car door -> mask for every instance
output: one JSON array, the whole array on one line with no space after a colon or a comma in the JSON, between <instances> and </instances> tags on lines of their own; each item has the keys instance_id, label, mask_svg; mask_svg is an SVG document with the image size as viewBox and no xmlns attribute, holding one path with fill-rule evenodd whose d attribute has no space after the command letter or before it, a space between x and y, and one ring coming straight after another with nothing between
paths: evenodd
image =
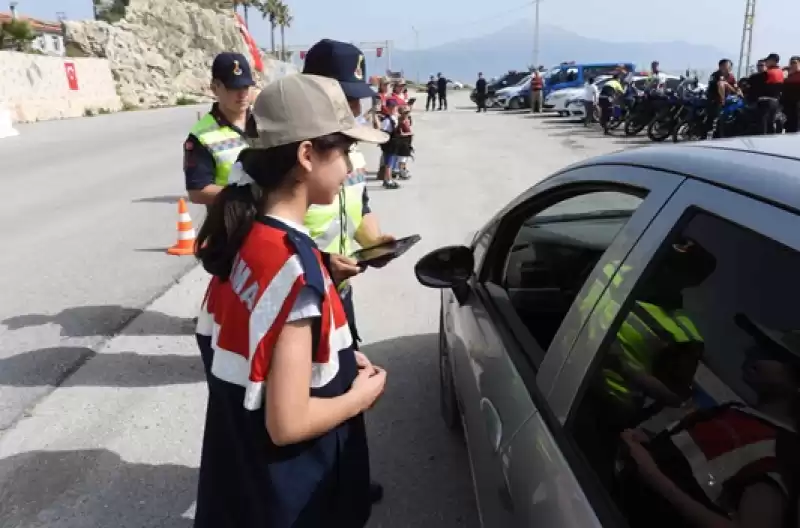
<instances>
[{"instance_id":1,"label":"car door","mask_svg":"<svg viewBox=\"0 0 800 528\"><path fill-rule=\"evenodd\" d=\"M553 357L553 365L543 365L541 371L557 372L548 386L547 401L562 443L559 455L566 453L573 483L569 496L582 495L593 511L610 523L625 523L632 528L660 526L647 510L649 503L620 500L627 496L620 492L619 456L621 427L634 427L655 434L692 413L734 403L787 428L797 430L796 418L773 417L760 403L758 384L753 383L750 353L765 353L765 341L784 346L784 355L797 366L800 350L787 337L798 330L800 285L795 279L800 260L800 216L744 195L693 179L684 182L638 241L618 269L614 279L624 277L608 286L578 335L565 360ZM681 294L681 312L702 336L703 352L692 371L690 399L679 407L666 407L663 411L640 422L621 419L622 407L606 405L599 390L608 391L606 372L613 367L611 349L623 338L619 327L627 322L636 305L658 293L658 286L664 284L664 269L672 265L669 255L686 252L688 246L696 253L696 259L684 271L702 272L686 286L668 288ZM779 451L774 459L779 469L752 479L760 481L795 471ZM671 474L669 466L657 466L680 490L704 481L688 478L688 484ZM660 513L684 519L673 525L689 525L685 512L671 505ZM774 395L780 367L773 358L770 368L770 390ZM779 519L783 514L765 505L764 521ZM725 504L736 516L739 498L725 497ZM705 474L709 489L714 490L715 475ZM677 363L680 356L674 355L661 362ZM741 463L735 458L727 458L725 464ZM717 464L716 470L736 472ZM515 437L513 448L523 436L522 432ZM606 332L590 331L605 326ZM720 514L708 509L708 516ZM800 378L794 391L800 390ZM527 422L536 430L536 422Z\"/></svg>"},{"instance_id":2,"label":"car door","mask_svg":"<svg viewBox=\"0 0 800 528\"><path fill-rule=\"evenodd\" d=\"M552 178L538 186L535 192L501 214L487 231L477 237L475 247L477 274L471 281L469 294L461 303L452 295L446 297L445 312L453 313L453 321L445 321L449 332L459 337L451 343L452 366L462 409L478 504L483 525L488 527L516 525L528 516L527 496L511 485L511 441L517 432L537 411L537 373L546 352L563 358L570 347L565 336L558 342L551 340L583 282L575 291L558 283L564 280L573 281L562 267L569 265L574 256L581 258L579 273L595 277L593 260L603 254L603 250L581 248L581 237L602 239L614 255L624 255L683 178L669 173L652 173L625 166L596 166L576 169ZM516 457L539 456L532 447L516 451ZM529 258L527 251L550 251L546 259ZM615 217L606 213L622 211L622 219Z\"/></svg>"}]
</instances>

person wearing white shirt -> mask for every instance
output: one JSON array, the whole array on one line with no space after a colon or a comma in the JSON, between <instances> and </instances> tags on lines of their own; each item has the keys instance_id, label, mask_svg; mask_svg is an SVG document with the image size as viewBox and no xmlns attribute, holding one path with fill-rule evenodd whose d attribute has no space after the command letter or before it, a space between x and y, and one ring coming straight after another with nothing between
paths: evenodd
<instances>
[{"instance_id":1,"label":"person wearing white shirt","mask_svg":"<svg viewBox=\"0 0 800 528\"><path fill-rule=\"evenodd\" d=\"M595 80L594 78L590 78L584 85L584 90L583 99L585 111L585 118L584 122L585 126L589 126L594 120L594 113L595 105L598 103L599 91L596 85L594 84Z\"/></svg>"},{"instance_id":2,"label":"person wearing white shirt","mask_svg":"<svg viewBox=\"0 0 800 528\"><path fill-rule=\"evenodd\" d=\"M651 73L647 81L647 85L648 89L661 91L665 89L667 80L666 76L667 75L660 71L660 65L658 61L653 61L651 64Z\"/></svg>"}]
</instances>

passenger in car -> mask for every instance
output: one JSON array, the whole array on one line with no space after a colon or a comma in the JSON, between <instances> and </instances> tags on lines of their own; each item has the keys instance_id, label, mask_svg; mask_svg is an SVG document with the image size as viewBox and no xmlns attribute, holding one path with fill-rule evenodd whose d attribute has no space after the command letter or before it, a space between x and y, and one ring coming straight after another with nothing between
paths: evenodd
<instances>
[{"instance_id":1,"label":"passenger in car","mask_svg":"<svg viewBox=\"0 0 800 528\"><path fill-rule=\"evenodd\" d=\"M691 396L693 379L704 350L703 337L683 308L683 291L701 285L714 271L717 265L715 257L693 240L685 238L671 245L663 263L645 283L645 289L635 294L637 299L616 334L597 383L590 387L592 412L584 416L588 420L577 425L584 434L596 438L589 449L599 477L608 483L612 477L615 454L619 448L619 432L636 426L656 427L674 420L674 416ZM588 331L605 333L617 315L611 296L606 296L593 310L602 316L590 320ZM625 279L618 274L627 270L621 269L613 279L611 287L619 287ZM612 266L605 273L613 275L616 268Z\"/></svg>"},{"instance_id":2,"label":"passenger in car","mask_svg":"<svg viewBox=\"0 0 800 528\"><path fill-rule=\"evenodd\" d=\"M699 410L653 437L638 429L625 430L621 435L626 451L618 478L617 499L627 513L630 525L651 527L698 526L702 527L733 526L760 528L778 528L798 525L798 494L800 483L799 448L797 429L800 404L800 334L777 332L756 323L743 314L737 314L735 322L756 341L742 366L742 379L758 395L753 408L737 401L723 403L709 409Z\"/></svg>"}]
</instances>

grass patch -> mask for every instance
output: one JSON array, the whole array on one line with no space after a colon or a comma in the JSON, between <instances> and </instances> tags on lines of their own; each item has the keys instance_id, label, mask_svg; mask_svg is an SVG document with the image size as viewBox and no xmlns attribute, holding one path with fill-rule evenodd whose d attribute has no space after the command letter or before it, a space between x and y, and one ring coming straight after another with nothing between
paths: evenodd
<instances>
[{"instance_id":1,"label":"grass patch","mask_svg":"<svg viewBox=\"0 0 800 528\"><path fill-rule=\"evenodd\" d=\"M178 106L186 106L199 104L197 100L190 97L185 96L181 96L179 97L178 97L175 104Z\"/></svg>"}]
</instances>

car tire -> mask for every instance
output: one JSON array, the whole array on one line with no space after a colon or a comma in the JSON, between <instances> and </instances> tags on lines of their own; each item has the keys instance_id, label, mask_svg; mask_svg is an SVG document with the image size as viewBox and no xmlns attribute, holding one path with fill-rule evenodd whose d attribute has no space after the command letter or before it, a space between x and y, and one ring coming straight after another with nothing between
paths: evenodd
<instances>
[{"instance_id":1,"label":"car tire","mask_svg":"<svg viewBox=\"0 0 800 528\"><path fill-rule=\"evenodd\" d=\"M520 101L518 97L514 97L509 101L508 105L508 109L511 110L519 110L521 109L521 105Z\"/></svg>"},{"instance_id":2,"label":"car tire","mask_svg":"<svg viewBox=\"0 0 800 528\"><path fill-rule=\"evenodd\" d=\"M461 427L461 419L456 396L449 356L447 349L443 318L443 314L440 314L439 343L439 370L440 392L440 410L443 421L449 430L456 432L460 431Z\"/></svg>"}]
</instances>

